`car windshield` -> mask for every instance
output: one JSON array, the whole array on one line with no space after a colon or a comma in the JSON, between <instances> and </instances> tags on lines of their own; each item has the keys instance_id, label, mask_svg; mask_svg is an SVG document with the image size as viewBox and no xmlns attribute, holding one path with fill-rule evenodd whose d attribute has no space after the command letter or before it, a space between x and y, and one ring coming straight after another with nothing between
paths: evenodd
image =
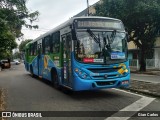
<instances>
[{"instance_id":1,"label":"car windshield","mask_svg":"<svg viewBox=\"0 0 160 120\"><path fill-rule=\"evenodd\" d=\"M77 41L75 41L75 55L77 60L81 62L88 63L94 63L109 64L118 62L125 61L127 57L127 46L126 37L126 33L122 32L113 31L97 32L89 30L85 31L79 32L77 32Z\"/></svg>"}]
</instances>

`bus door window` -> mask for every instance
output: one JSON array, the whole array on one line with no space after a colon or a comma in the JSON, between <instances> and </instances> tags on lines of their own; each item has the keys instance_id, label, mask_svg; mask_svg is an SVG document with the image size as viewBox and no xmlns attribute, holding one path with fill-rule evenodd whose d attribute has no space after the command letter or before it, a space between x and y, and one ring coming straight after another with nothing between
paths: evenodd
<instances>
[{"instance_id":1,"label":"bus door window","mask_svg":"<svg viewBox=\"0 0 160 120\"><path fill-rule=\"evenodd\" d=\"M41 39L37 41L37 51L39 57L42 53L42 39Z\"/></svg>"},{"instance_id":2,"label":"bus door window","mask_svg":"<svg viewBox=\"0 0 160 120\"><path fill-rule=\"evenodd\" d=\"M33 45L33 55L37 55L37 43L36 41Z\"/></svg>"},{"instance_id":3,"label":"bus door window","mask_svg":"<svg viewBox=\"0 0 160 120\"><path fill-rule=\"evenodd\" d=\"M66 50L67 58L70 59L70 57L72 49L71 39L71 35L69 33L66 37L66 46L65 44Z\"/></svg>"},{"instance_id":4,"label":"bus door window","mask_svg":"<svg viewBox=\"0 0 160 120\"><path fill-rule=\"evenodd\" d=\"M64 69L63 67L64 71L64 75L63 73L64 77L64 82L68 84L66 85L69 85L70 81L69 82L71 75L71 47L72 49L71 42L71 35L69 34L62 36L62 40L64 45L63 49L64 47L63 58L63 63Z\"/></svg>"},{"instance_id":5,"label":"bus door window","mask_svg":"<svg viewBox=\"0 0 160 120\"><path fill-rule=\"evenodd\" d=\"M44 53L47 54L50 52L50 36L49 36L45 37L44 41L45 39L44 46L45 44Z\"/></svg>"},{"instance_id":6,"label":"bus door window","mask_svg":"<svg viewBox=\"0 0 160 120\"><path fill-rule=\"evenodd\" d=\"M38 45L38 54L39 56L42 52L41 47L42 49L42 44L40 42Z\"/></svg>"},{"instance_id":7,"label":"bus door window","mask_svg":"<svg viewBox=\"0 0 160 120\"><path fill-rule=\"evenodd\" d=\"M68 72L68 76L69 84L71 85L72 76L71 65L71 59L72 45L72 39L71 34L68 34L66 38L66 44L67 42L66 48L69 48L65 51L67 51L68 65L68 70L67 68Z\"/></svg>"},{"instance_id":8,"label":"bus door window","mask_svg":"<svg viewBox=\"0 0 160 120\"><path fill-rule=\"evenodd\" d=\"M29 54L29 50L30 51L28 47L25 52L27 56L27 58L28 58ZM27 60L28 60L28 59L27 59Z\"/></svg>"},{"instance_id":9,"label":"bus door window","mask_svg":"<svg viewBox=\"0 0 160 120\"><path fill-rule=\"evenodd\" d=\"M60 39L59 35L60 37L60 32L59 31L57 32L52 34L51 41L50 47L51 45L50 49L51 53L56 54L60 52Z\"/></svg>"}]
</instances>

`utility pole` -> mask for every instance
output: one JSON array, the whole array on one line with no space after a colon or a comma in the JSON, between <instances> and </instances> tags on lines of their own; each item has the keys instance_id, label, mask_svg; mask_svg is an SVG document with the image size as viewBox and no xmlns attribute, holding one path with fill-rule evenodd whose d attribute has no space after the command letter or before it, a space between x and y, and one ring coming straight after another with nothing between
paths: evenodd
<instances>
[{"instance_id":1,"label":"utility pole","mask_svg":"<svg viewBox=\"0 0 160 120\"><path fill-rule=\"evenodd\" d=\"M89 0L87 0L87 16L89 16Z\"/></svg>"}]
</instances>

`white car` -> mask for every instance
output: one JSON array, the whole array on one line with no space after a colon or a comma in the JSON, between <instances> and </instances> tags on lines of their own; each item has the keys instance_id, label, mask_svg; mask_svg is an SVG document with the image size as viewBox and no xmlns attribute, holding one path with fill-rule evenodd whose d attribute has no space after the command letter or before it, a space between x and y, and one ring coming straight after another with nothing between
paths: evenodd
<instances>
[{"instance_id":1,"label":"white car","mask_svg":"<svg viewBox=\"0 0 160 120\"><path fill-rule=\"evenodd\" d=\"M10 63L17 65L21 63L17 60L13 60L14 61Z\"/></svg>"}]
</instances>

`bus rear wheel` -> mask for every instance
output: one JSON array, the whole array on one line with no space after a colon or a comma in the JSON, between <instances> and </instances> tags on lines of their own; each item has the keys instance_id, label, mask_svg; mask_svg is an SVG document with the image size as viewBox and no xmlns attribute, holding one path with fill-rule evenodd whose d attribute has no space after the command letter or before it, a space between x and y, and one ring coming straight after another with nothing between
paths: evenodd
<instances>
[{"instance_id":1,"label":"bus rear wheel","mask_svg":"<svg viewBox=\"0 0 160 120\"><path fill-rule=\"evenodd\" d=\"M59 83L58 76L57 72L53 71L51 72L52 76L51 74L52 82L53 86L57 89L61 88L60 87Z\"/></svg>"}]
</instances>

